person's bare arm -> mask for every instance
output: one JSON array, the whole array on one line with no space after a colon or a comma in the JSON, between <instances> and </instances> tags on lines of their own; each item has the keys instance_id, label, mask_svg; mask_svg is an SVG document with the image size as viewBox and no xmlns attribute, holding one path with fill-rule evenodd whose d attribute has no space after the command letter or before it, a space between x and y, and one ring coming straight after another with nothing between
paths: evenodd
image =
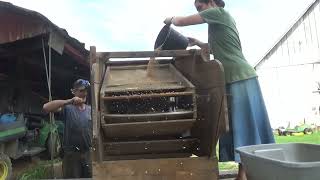
<instances>
[{"instance_id":1,"label":"person's bare arm","mask_svg":"<svg viewBox=\"0 0 320 180\"><path fill-rule=\"evenodd\" d=\"M176 26L184 26L200 24L206 23L205 22L202 17L198 14L196 14L192 15L183 17L169 17L165 19L164 23L168 25L172 24ZM204 46L206 44L194 38L188 38L189 40L189 46L192 46L196 45L200 47L200 48Z\"/></svg>"},{"instance_id":2,"label":"person's bare arm","mask_svg":"<svg viewBox=\"0 0 320 180\"><path fill-rule=\"evenodd\" d=\"M47 103L43 105L43 111L47 113L54 112L62 111L61 110L61 108L66 105L69 104L79 104L84 102L84 100L80 98L76 97L74 97L74 98L66 100L55 100Z\"/></svg>"},{"instance_id":3,"label":"person's bare arm","mask_svg":"<svg viewBox=\"0 0 320 180\"><path fill-rule=\"evenodd\" d=\"M186 26L200 24L206 23L205 22L202 17L198 14L194 14L194 15L187 16L171 17L166 18L164 22L166 24L171 24L171 23L176 26Z\"/></svg>"},{"instance_id":4,"label":"person's bare arm","mask_svg":"<svg viewBox=\"0 0 320 180\"><path fill-rule=\"evenodd\" d=\"M47 113L53 112L57 112L60 111L63 106L68 104L72 104L72 99L68 99L70 100L55 100L47 103L43 105L43 111Z\"/></svg>"}]
</instances>

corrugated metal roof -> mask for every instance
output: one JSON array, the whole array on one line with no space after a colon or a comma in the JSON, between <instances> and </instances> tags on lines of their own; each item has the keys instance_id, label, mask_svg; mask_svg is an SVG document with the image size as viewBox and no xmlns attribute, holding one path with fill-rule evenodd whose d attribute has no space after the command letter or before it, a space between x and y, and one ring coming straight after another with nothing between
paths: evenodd
<instances>
[{"instance_id":1,"label":"corrugated metal roof","mask_svg":"<svg viewBox=\"0 0 320 180\"><path fill-rule=\"evenodd\" d=\"M315 0L307 9L303 14L291 27L276 43L263 57L263 58L256 63L254 67L255 69L262 65L269 56L280 46L282 42L286 40L287 37L291 35L294 31L302 22L302 20L308 16L320 2L320 0Z\"/></svg>"},{"instance_id":2,"label":"corrugated metal roof","mask_svg":"<svg viewBox=\"0 0 320 180\"><path fill-rule=\"evenodd\" d=\"M82 54L87 56L88 52L85 48L85 44L78 41L78 40L68 35L67 30L60 28L53 23L47 18L38 12L16 6L8 2L0 1L0 28L1 26L0 35L0 44L3 44L13 42L19 40L30 38L44 34L48 34L52 32L56 33L65 38L67 43L71 45L73 48L77 50Z\"/></svg>"}]
</instances>

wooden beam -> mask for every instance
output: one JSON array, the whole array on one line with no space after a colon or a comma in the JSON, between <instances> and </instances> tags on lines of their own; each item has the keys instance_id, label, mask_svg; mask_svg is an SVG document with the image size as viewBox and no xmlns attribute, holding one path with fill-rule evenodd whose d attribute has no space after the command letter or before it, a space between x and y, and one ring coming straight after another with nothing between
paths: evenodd
<instances>
[{"instance_id":1,"label":"wooden beam","mask_svg":"<svg viewBox=\"0 0 320 180\"><path fill-rule=\"evenodd\" d=\"M87 62L88 58L89 57L85 57L87 56L83 54L78 50L74 48L74 47L67 43L65 43L64 52L70 56L73 57L74 60L80 64L85 66L88 67L90 62L88 60Z\"/></svg>"},{"instance_id":2,"label":"wooden beam","mask_svg":"<svg viewBox=\"0 0 320 180\"><path fill-rule=\"evenodd\" d=\"M0 48L2 52L0 54L1 57L10 57L19 55L20 56L26 54L34 53L34 52L42 49L42 39L43 37L45 41L44 44L47 49L48 45L48 39L47 35L41 35L28 39L21 40L14 42L3 44L0 45ZM83 53L69 44L65 42L64 53L66 54L73 58L70 58L77 63L87 67L89 66L89 62L87 60L87 56Z\"/></svg>"},{"instance_id":3,"label":"wooden beam","mask_svg":"<svg viewBox=\"0 0 320 180\"><path fill-rule=\"evenodd\" d=\"M9 76L3 73L0 73L0 80L3 79L5 79L9 77Z\"/></svg>"},{"instance_id":4,"label":"wooden beam","mask_svg":"<svg viewBox=\"0 0 320 180\"><path fill-rule=\"evenodd\" d=\"M86 79L86 77L82 76L71 71L70 70L56 67L52 67L52 74L53 72L56 77L56 75L65 77L72 76L70 77L81 78ZM34 66L40 67L41 69L45 69L44 64L45 63L40 62L39 64L39 61L35 61L34 59L29 59L31 58L24 57L23 60L27 63Z\"/></svg>"},{"instance_id":5,"label":"wooden beam","mask_svg":"<svg viewBox=\"0 0 320 180\"><path fill-rule=\"evenodd\" d=\"M182 57L196 55L201 55L201 50L191 49L193 50L172 50L154 51L145 51L127 52L106 52L102 53L102 57L104 57L105 63L107 59L106 58L110 59L111 58L140 58L159 57Z\"/></svg>"},{"instance_id":6,"label":"wooden beam","mask_svg":"<svg viewBox=\"0 0 320 180\"><path fill-rule=\"evenodd\" d=\"M33 52L42 48L42 38L46 39L45 40L45 46L47 43L47 39L46 35L40 35L32 38L21 40L14 42L7 43L3 44L0 45L0 47L4 52L0 54L1 57L22 56L20 55L26 54L30 54L28 53Z\"/></svg>"},{"instance_id":7,"label":"wooden beam","mask_svg":"<svg viewBox=\"0 0 320 180\"><path fill-rule=\"evenodd\" d=\"M122 66L139 65L147 65L149 61L150 60L135 60L133 59L129 61L108 61L106 64L106 65L111 66ZM157 63L162 64L169 64L173 62L173 59L157 59Z\"/></svg>"}]
</instances>

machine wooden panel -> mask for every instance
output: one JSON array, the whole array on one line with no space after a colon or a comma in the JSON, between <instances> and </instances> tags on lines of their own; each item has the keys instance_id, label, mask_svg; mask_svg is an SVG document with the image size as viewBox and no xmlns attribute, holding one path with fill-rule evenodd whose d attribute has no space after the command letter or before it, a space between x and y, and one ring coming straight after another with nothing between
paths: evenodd
<instances>
[{"instance_id":1,"label":"machine wooden panel","mask_svg":"<svg viewBox=\"0 0 320 180\"><path fill-rule=\"evenodd\" d=\"M177 111L175 112L156 113L142 114L104 114L103 117L105 123L109 123L111 124L116 123L120 123L139 122L158 121L168 120L187 119L193 118L194 112L195 111Z\"/></svg>"},{"instance_id":2,"label":"machine wooden panel","mask_svg":"<svg viewBox=\"0 0 320 180\"><path fill-rule=\"evenodd\" d=\"M95 125L94 149L93 153L94 157L93 169L94 179L120 180L158 180L218 180L218 166L215 151L219 135L228 129L224 74L222 65L217 61L208 61L208 51L198 50L181 51L126 52L97 53L99 61L97 78L99 102L97 119ZM156 79L145 79L146 63L131 61L119 61L119 63L111 63L107 58L140 58L142 57L173 57L160 63L158 70L161 74L156 74ZM191 113L178 114L176 110ZM186 131L191 133L184 137Z\"/></svg>"},{"instance_id":3,"label":"machine wooden panel","mask_svg":"<svg viewBox=\"0 0 320 180\"><path fill-rule=\"evenodd\" d=\"M124 100L141 99L158 98L164 97L168 97L185 96L191 96L195 93L191 91L187 91L185 92L176 92L158 93L151 93L141 94L122 96L117 96L101 97L102 100L110 101L119 100ZM172 89L171 87L170 89Z\"/></svg>"},{"instance_id":4,"label":"machine wooden panel","mask_svg":"<svg viewBox=\"0 0 320 180\"><path fill-rule=\"evenodd\" d=\"M113 93L120 92L144 91L167 90L177 91L178 90L183 90L187 88L193 88L193 84L188 84L178 71L175 70L175 67L170 64L164 64L160 65L155 65L153 72L151 77L147 75L147 65L118 66L112 66L106 74L105 78L105 82L102 86L102 92L108 93L113 92Z\"/></svg>"},{"instance_id":5,"label":"machine wooden panel","mask_svg":"<svg viewBox=\"0 0 320 180\"><path fill-rule=\"evenodd\" d=\"M151 159L147 160L145 159L135 160L113 161L105 161L101 163L93 163L93 179L102 180L218 180L218 166L217 159L210 159L203 157L205 158L183 158L161 159Z\"/></svg>"},{"instance_id":6,"label":"machine wooden panel","mask_svg":"<svg viewBox=\"0 0 320 180\"><path fill-rule=\"evenodd\" d=\"M136 137L156 136L167 135L178 135L183 133L190 129L192 127L196 120L194 119L189 119L187 120L171 120L167 121L145 122L128 123L112 124L103 124L102 127L104 131L105 136L108 138L113 138Z\"/></svg>"},{"instance_id":7,"label":"machine wooden panel","mask_svg":"<svg viewBox=\"0 0 320 180\"><path fill-rule=\"evenodd\" d=\"M191 152L198 141L197 139L176 139L172 140L163 140L141 141L119 142L112 142L106 143L104 144L105 154L108 155L127 155L148 154L148 153L155 154L176 153L189 153Z\"/></svg>"},{"instance_id":8,"label":"machine wooden panel","mask_svg":"<svg viewBox=\"0 0 320 180\"><path fill-rule=\"evenodd\" d=\"M175 65L178 70L189 80L194 84L196 88L197 100L197 117L198 121L193 129L193 133L201 140L200 148L203 149L201 153L205 154L209 154L213 157L216 153L215 148L221 133L222 134L229 130L228 109L226 99L225 85L224 72L221 63L217 60L206 61L200 56L194 56L192 57L176 58Z\"/></svg>"}]
</instances>

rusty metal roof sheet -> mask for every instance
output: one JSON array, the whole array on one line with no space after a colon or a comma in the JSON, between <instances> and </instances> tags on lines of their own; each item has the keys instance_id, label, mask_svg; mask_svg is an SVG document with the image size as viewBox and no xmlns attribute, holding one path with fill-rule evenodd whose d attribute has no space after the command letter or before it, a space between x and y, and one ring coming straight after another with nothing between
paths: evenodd
<instances>
[{"instance_id":1,"label":"rusty metal roof sheet","mask_svg":"<svg viewBox=\"0 0 320 180\"><path fill-rule=\"evenodd\" d=\"M0 44L12 42L19 40L30 38L44 34L48 34L52 32L57 33L66 39L67 44L71 45L75 49L81 52L81 54L88 55L88 51L85 48L84 43L79 42L78 40L68 35L67 30L60 28L53 23L47 18L38 12L16 6L8 2L0 1L0 28L1 26L0 35Z\"/></svg>"}]
</instances>

